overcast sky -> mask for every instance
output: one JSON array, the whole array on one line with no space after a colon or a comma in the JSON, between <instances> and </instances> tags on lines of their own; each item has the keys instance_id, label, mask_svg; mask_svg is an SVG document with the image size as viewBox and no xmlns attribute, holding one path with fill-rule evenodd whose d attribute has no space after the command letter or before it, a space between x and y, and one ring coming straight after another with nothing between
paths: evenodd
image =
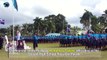
<instances>
[{"instance_id":1,"label":"overcast sky","mask_svg":"<svg viewBox=\"0 0 107 60\"><path fill-rule=\"evenodd\" d=\"M49 15L54 14L56 15L60 13L61 14L63 14L66 18L67 22L72 26L77 26L82 27L82 24L80 24L80 18L83 14L85 12L84 9L86 9L92 12L94 15L99 16L104 13L102 12L107 9L107 0L17 0L19 10L17 12L14 8L12 4L12 0L0 0L0 18L5 19L6 24L5 25L1 25L0 23L0 28L2 27L6 27L12 24L12 21L14 18L15 22L13 23L17 24L21 24L20 25L24 23L33 23L33 19L36 17L42 17L42 18ZM4 2L9 2L10 4L11 5L7 8L6 9L3 5Z\"/></svg>"}]
</instances>

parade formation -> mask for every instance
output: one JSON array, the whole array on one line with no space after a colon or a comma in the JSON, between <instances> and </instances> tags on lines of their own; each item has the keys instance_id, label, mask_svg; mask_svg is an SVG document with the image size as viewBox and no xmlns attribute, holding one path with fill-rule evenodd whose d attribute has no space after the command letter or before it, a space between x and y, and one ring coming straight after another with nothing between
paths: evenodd
<instances>
[{"instance_id":1,"label":"parade formation","mask_svg":"<svg viewBox=\"0 0 107 60\"><path fill-rule=\"evenodd\" d=\"M101 49L106 47L107 43L107 34L100 34L92 33L94 34L89 34L77 36L69 36L71 35L67 36L65 35L64 37L63 35L60 41L61 46L74 46L78 45L85 46L86 49Z\"/></svg>"},{"instance_id":2,"label":"parade formation","mask_svg":"<svg viewBox=\"0 0 107 60\"><path fill-rule=\"evenodd\" d=\"M36 49L34 48L38 47L38 43L51 43L55 42L59 43L59 46L62 47L66 47L81 46L85 46L86 49L102 49L106 48L107 44L107 33L90 33L92 32L89 33L76 36L77 35L66 35L52 36L38 36L37 34L33 36L30 38L29 37L27 38L20 35L22 34L18 31L17 30L17 35L15 36L15 40L11 42L11 40L9 43L7 35L4 36L4 39L3 38L2 36L0 39L0 50L3 46L3 40L4 40L7 40L4 42L6 42L5 45L5 50L7 51L9 47L11 50L14 45L14 49L20 50L27 49L32 49L30 47L26 45L25 41L27 41L27 39L28 39L33 42L33 48Z\"/></svg>"},{"instance_id":3,"label":"parade formation","mask_svg":"<svg viewBox=\"0 0 107 60\"><path fill-rule=\"evenodd\" d=\"M68 34L63 34L58 36L52 36L50 35L50 36L46 36L45 34L44 36L38 36L38 34L33 32L33 33L30 33L33 34L34 33L34 35L33 36L27 36L27 37L26 36L21 36L21 32L19 31L17 31L15 36L11 36L11 40L9 41L8 36L5 34L3 36L0 36L0 49L2 49L3 48L3 43L5 45L5 51L12 50L12 49L16 49L16 50L31 49L31 47L27 46L26 41L29 40L33 42L33 49L35 50L37 46L38 47L38 43L48 43L49 42L49 43L56 42L59 43L59 45L60 47L68 47L71 46L72 47L72 46L85 46L86 49L103 49L103 48L106 48L107 45L107 29L105 30L105 32L102 33L94 33L94 32L89 32L88 29L91 30L89 27L91 27L90 25L92 25L92 27L94 27L94 24L95 22L93 21L94 23L91 22L91 21L88 21L88 23L86 23L87 21L85 21L85 23L84 23L84 19L86 19L87 20L88 19L88 20L90 20L90 18L93 18L91 17L92 14L89 11L85 10L86 11L83 15L83 17L81 18L81 21L80 21L84 25L85 24L86 26L85 26L87 28L88 27L88 29L87 29L87 33L86 34L82 34L80 35L78 34L78 35L72 34L70 32L71 31L71 26L69 25L67 26L67 24L65 20L65 17L63 17L63 15L60 14L57 16L51 15L54 16L53 18L54 18L53 20L51 21L51 23L50 22L46 23L47 24L49 25L53 23L56 23L56 25L54 24L51 27L53 27L52 29L52 31L51 30L50 26L48 26L48 28L47 28L47 25L46 25L45 29L42 29L42 28L44 28L44 27L42 27L39 25L39 22L37 22L38 18L37 18L37 20L34 21L34 24L31 24L31 25L35 25L34 28L31 28L31 30L33 31L33 30L35 31L38 30L38 31L42 31L43 32L44 31L45 33L47 33L47 31L48 31L48 34L49 32L58 32L59 35L62 31L65 30L65 32L67 32ZM18 5L17 5L17 1L16 0L12 0L13 2L12 3L13 3L13 5L17 12L18 11ZM101 24L102 23L105 27L106 28L107 25L106 25L106 20L107 18L105 19L105 23L101 21L98 19L97 23L96 23L96 26L97 26L97 24ZM4 7L9 7L9 2L6 2L3 4L4 5ZM6 24L4 23L5 20L2 19L0 19L0 24ZM99 18L105 18L105 17L103 17L104 14L102 14L102 17ZM46 19L46 17L44 19L46 19L47 21L50 21L50 19ZM61 17L64 18L64 19L61 20ZM65 27L64 27L64 21L65 21ZM45 26L45 24L41 24ZM14 26L13 26L13 30L14 30ZM58 28L63 27L61 29ZM41 29L39 30L40 27L41 27ZM34 28L37 28L37 29L34 29ZM76 30L76 28L73 29ZM57 30L57 31L54 31L54 30ZM38 25L37 27L36 24ZM88 18L86 16L88 16ZM56 19L56 17L58 18ZM43 20L44 22L45 20ZM56 20L58 20L58 21L56 21ZM57 24L56 22L58 22ZM63 24L63 26L61 24ZM89 26L87 26L88 24ZM39 28L38 26L40 26ZM57 27L56 29L55 27ZM107 13L107 10L106 13ZM15 32L15 31L12 31ZM14 33L11 33L14 34ZM5 39L5 42L4 42ZM87 14L89 14L87 15ZM106 16L106 14L105 15ZM50 16L49 17L50 18ZM58 27L58 26L60 26ZM47 30L45 31L45 30ZM86 15L86 16L85 15ZM55 18L54 17L55 17ZM60 17L60 18L59 18ZM85 18L84 17L85 17ZM95 18L95 17L94 17ZM87 19L86 19L87 18ZM97 18L96 19L97 19ZM56 20L55 20L56 19ZM83 20L82 20L83 19ZM40 21L40 20L39 21ZM42 20L41 21L42 21ZM55 20L55 21L54 21ZM36 22L35 22L36 21ZM63 21L63 22L62 22ZM100 21L100 22L99 22ZM37 23L36 23L37 22ZM60 23L61 22L61 23ZM103 24L104 23L104 24ZM92 25L93 24L93 25ZM105 25L104 25L105 24ZM31 26L32 27L32 26ZM54 26L54 27L53 26ZM55 29L54 28L55 28ZM23 29L24 30L24 29ZM97 29L96 29L97 30ZM30 30L29 30L30 31ZM49 31L48 30L49 30ZM28 31L27 31L28 32Z\"/></svg>"},{"instance_id":4,"label":"parade formation","mask_svg":"<svg viewBox=\"0 0 107 60\"><path fill-rule=\"evenodd\" d=\"M88 60L86 59L95 60L107 60L107 5L106 0L94 0L76 0L78 1L70 0L66 1L66 0L22 0L0 0L0 46L0 60L5 60L10 59L10 60L14 59L27 60L71 60Z\"/></svg>"},{"instance_id":5,"label":"parade formation","mask_svg":"<svg viewBox=\"0 0 107 60\"><path fill-rule=\"evenodd\" d=\"M39 36L38 42L45 42L43 43L48 42L59 42L61 47L65 47L74 46L85 46L86 49L101 49L106 48L107 44L107 34L105 33L100 34L96 33L88 33L90 34L86 34L82 35L84 34L77 36L73 35L75 36L71 35L67 35L53 36L41 36L43 37Z\"/></svg>"}]
</instances>

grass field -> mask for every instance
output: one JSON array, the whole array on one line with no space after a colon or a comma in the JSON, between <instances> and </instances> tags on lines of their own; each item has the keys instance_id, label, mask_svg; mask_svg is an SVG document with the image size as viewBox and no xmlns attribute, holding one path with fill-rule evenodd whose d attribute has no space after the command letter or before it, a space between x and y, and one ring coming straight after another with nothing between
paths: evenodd
<instances>
[{"instance_id":1,"label":"grass field","mask_svg":"<svg viewBox=\"0 0 107 60\"><path fill-rule=\"evenodd\" d=\"M44 57L38 56L40 57L35 56L31 57L33 56L29 56L24 53L18 54L19 55L15 54L12 56L18 56L16 57L12 57L8 58L8 53L4 51L4 49L3 49L1 50L0 51L0 60L9 60L7 59L12 60L107 60L107 51L100 51L101 53L101 57L64 57L66 56L58 57L46 57L48 56ZM66 47L68 48L64 47L59 47L59 44L57 43L43 43L45 44L41 43L39 44L37 49L43 49L47 48L52 49L72 49L76 50L80 49L84 49L84 47L83 46L75 47ZM32 44L30 43L26 44L32 47ZM97 54L91 53L89 54L93 56Z\"/></svg>"}]
</instances>

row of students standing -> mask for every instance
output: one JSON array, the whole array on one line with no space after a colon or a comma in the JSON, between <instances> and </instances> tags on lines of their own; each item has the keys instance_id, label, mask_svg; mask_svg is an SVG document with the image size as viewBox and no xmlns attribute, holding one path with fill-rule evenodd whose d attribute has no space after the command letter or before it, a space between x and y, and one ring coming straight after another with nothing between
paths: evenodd
<instances>
[{"instance_id":1,"label":"row of students standing","mask_svg":"<svg viewBox=\"0 0 107 60\"><path fill-rule=\"evenodd\" d=\"M100 47L105 46L107 45L107 34L98 34L94 33L92 34L88 34L84 35L74 36L69 35L61 36L60 40L60 44L64 46L67 46L67 44L71 44L74 45L79 43L80 44L85 46L89 48L94 47L94 48L97 47L95 48L99 47L100 49Z\"/></svg>"}]
</instances>

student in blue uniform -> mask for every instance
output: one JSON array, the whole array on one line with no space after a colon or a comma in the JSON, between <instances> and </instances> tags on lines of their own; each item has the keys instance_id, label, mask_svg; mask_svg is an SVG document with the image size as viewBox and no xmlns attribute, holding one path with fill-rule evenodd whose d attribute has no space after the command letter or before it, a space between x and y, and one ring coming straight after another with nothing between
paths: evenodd
<instances>
[{"instance_id":1,"label":"student in blue uniform","mask_svg":"<svg viewBox=\"0 0 107 60\"><path fill-rule=\"evenodd\" d=\"M91 42L91 40L89 35L87 33L86 37L87 37L85 41L86 48L89 49L91 46L90 40Z\"/></svg>"},{"instance_id":2,"label":"student in blue uniform","mask_svg":"<svg viewBox=\"0 0 107 60\"><path fill-rule=\"evenodd\" d=\"M78 35L77 37L75 33L73 36L73 38L72 42L73 46L77 45L78 39Z\"/></svg>"},{"instance_id":3,"label":"student in blue uniform","mask_svg":"<svg viewBox=\"0 0 107 60\"><path fill-rule=\"evenodd\" d=\"M33 40L34 40L33 43L33 48L35 51L36 47L38 47L38 38L37 33L34 33Z\"/></svg>"},{"instance_id":4,"label":"student in blue uniform","mask_svg":"<svg viewBox=\"0 0 107 60\"><path fill-rule=\"evenodd\" d=\"M91 35L91 43L90 41L91 45L92 43L91 48L94 49L98 47L98 39L96 38L96 34L94 33L92 34Z\"/></svg>"},{"instance_id":5,"label":"student in blue uniform","mask_svg":"<svg viewBox=\"0 0 107 60\"><path fill-rule=\"evenodd\" d=\"M82 44L82 35L78 35L78 43Z\"/></svg>"},{"instance_id":6,"label":"student in blue uniform","mask_svg":"<svg viewBox=\"0 0 107 60\"><path fill-rule=\"evenodd\" d=\"M107 35L103 33L104 34L101 34L102 39L101 37L102 44L102 48L105 48L107 43L106 36Z\"/></svg>"},{"instance_id":7,"label":"student in blue uniform","mask_svg":"<svg viewBox=\"0 0 107 60\"><path fill-rule=\"evenodd\" d=\"M73 36L71 35L70 34L68 38L69 42L69 46L73 46L72 45Z\"/></svg>"},{"instance_id":8,"label":"student in blue uniform","mask_svg":"<svg viewBox=\"0 0 107 60\"><path fill-rule=\"evenodd\" d=\"M102 38L104 38L102 33L101 35L100 33L100 50L101 48L104 44L104 39Z\"/></svg>"},{"instance_id":9,"label":"student in blue uniform","mask_svg":"<svg viewBox=\"0 0 107 60\"><path fill-rule=\"evenodd\" d=\"M86 44L86 39L87 41L86 35L82 34L81 35L81 40L80 41L83 46L87 45Z\"/></svg>"}]
</instances>

